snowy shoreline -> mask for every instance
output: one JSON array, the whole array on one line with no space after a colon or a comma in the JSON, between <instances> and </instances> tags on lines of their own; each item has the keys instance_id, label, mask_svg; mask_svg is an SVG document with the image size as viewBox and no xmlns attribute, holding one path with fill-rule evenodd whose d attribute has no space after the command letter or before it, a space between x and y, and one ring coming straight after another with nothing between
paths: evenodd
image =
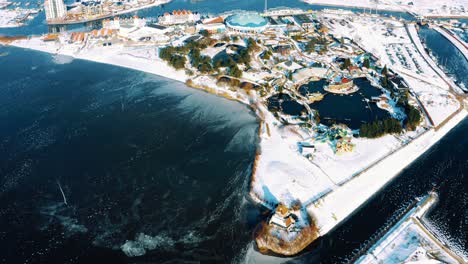
<instances>
[{"instance_id":1,"label":"snowy shoreline","mask_svg":"<svg viewBox=\"0 0 468 264\"><path fill-rule=\"evenodd\" d=\"M400 1L393 1L393 0L375 3L369 0L342 1L340 0L301 0L305 3L312 5L319 5L335 7L358 8L381 11L400 12L406 12L415 15L421 15L430 18L468 18L468 13L463 8L463 1L451 0L447 1L448 10L436 5L433 1L419 0L413 1L414 5L402 5ZM450 8L455 9L458 13L454 13L454 10L450 10Z\"/></svg>"},{"instance_id":2,"label":"snowy shoreline","mask_svg":"<svg viewBox=\"0 0 468 264\"><path fill-rule=\"evenodd\" d=\"M322 235L328 233L353 214L371 198L375 195L400 174L400 172L409 166L433 146L458 124L467 117L467 112L461 109L460 113L456 114L451 120L437 131L433 129L416 139L403 148L388 156L375 166L324 197L317 203L312 204L308 207L308 211L317 217L318 223L323 223L319 226ZM355 195L357 190L359 190L359 196ZM348 198L353 197L353 199Z\"/></svg>"},{"instance_id":3,"label":"snowy shoreline","mask_svg":"<svg viewBox=\"0 0 468 264\"><path fill-rule=\"evenodd\" d=\"M108 18L123 15L141 10L159 6L167 4L171 2L173 0L165 0L161 1L153 1L155 2L149 4L122 10L106 14L101 16L88 19L77 20L59 21L61 20L55 21L48 21L49 26L50 25L68 25L85 23Z\"/></svg>"},{"instance_id":4,"label":"snowy shoreline","mask_svg":"<svg viewBox=\"0 0 468 264\"><path fill-rule=\"evenodd\" d=\"M177 81L185 83L188 77L183 70L175 70L166 63L162 61L152 61L152 64L148 64L148 60L129 55L120 54L116 52L106 55L102 52L91 52L84 54L76 54L72 51L65 51L61 49L57 52L58 46L52 46L42 42L41 38L30 38L32 39L18 40L8 44L8 45L20 48L35 50L55 55L71 57L75 59L80 59L94 62L107 64L131 69L153 74L157 75Z\"/></svg>"},{"instance_id":5,"label":"snowy shoreline","mask_svg":"<svg viewBox=\"0 0 468 264\"><path fill-rule=\"evenodd\" d=\"M310 203L306 203L307 212L312 216L319 230L319 235L323 236L335 228L354 213L386 185L398 176L400 172L421 156L467 116L467 111L463 109L438 130L431 129L377 163L372 167L338 187L310 198ZM183 70L175 70L164 62L160 60L150 60L118 52L111 49L105 52L90 50L84 54L62 48L56 44L44 43L39 37L23 40L18 40L8 44L16 47L34 50L61 56L68 56L79 59L118 66L153 74L184 83L190 79ZM275 161L277 152L287 155L291 150L283 141L280 131L273 124L277 121L264 106L258 105L257 109L253 109L262 121L258 135L261 154L257 155L254 164L251 177L250 191L249 195L257 202L265 205L261 198L255 195L255 189L264 187L262 180L256 181L258 179L266 176L275 177L268 170L268 164L261 166L257 169L258 162ZM290 154L283 162L295 170L284 171L284 173L294 174L298 177L313 177L309 172L321 169L300 156ZM241 102L251 107L248 99L255 101L255 98L242 98ZM319 177L330 177L324 173ZM300 188L306 189L307 185ZM267 207L275 206L266 204ZM275 147L270 147L274 143ZM359 196L354 195L359 192ZM264 176L258 177L259 174Z\"/></svg>"},{"instance_id":6,"label":"snowy shoreline","mask_svg":"<svg viewBox=\"0 0 468 264\"><path fill-rule=\"evenodd\" d=\"M304 3L312 5L317 5L333 7L357 8L364 9L369 9L381 11L402 12L408 12L402 8L385 5L377 5L379 6L368 4L342 1L316 0L302 0Z\"/></svg>"}]
</instances>

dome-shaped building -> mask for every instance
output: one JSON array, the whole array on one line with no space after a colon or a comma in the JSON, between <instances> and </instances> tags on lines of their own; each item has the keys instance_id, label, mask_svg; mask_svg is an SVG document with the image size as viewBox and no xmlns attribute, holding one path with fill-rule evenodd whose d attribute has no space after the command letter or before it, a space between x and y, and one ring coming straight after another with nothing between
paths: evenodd
<instances>
[{"instance_id":1,"label":"dome-shaped building","mask_svg":"<svg viewBox=\"0 0 468 264\"><path fill-rule=\"evenodd\" d=\"M247 12L243 13L235 14L230 16L225 20L228 30L244 33L253 33L260 32L264 30L268 24L268 21L257 12Z\"/></svg>"}]
</instances>

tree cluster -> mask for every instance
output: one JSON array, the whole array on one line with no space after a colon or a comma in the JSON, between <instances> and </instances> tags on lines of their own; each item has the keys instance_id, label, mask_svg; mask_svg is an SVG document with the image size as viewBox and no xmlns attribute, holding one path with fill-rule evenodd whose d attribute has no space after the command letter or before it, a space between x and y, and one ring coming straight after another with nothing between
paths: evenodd
<instances>
[{"instance_id":1,"label":"tree cluster","mask_svg":"<svg viewBox=\"0 0 468 264\"><path fill-rule=\"evenodd\" d=\"M259 47L256 41L252 38L248 38L247 41L247 48L249 53L255 51L259 49Z\"/></svg>"},{"instance_id":2,"label":"tree cluster","mask_svg":"<svg viewBox=\"0 0 468 264\"><path fill-rule=\"evenodd\" d=\"M196 48L194 48L190 53L191 63L192 67L196 68L202 73L208 73L212 71L213 69L211 62L213 60L208 56L204 56L200 54L200 49Z\"/></svg>"},{"instance_id":3,"label":"tree cluster","mask_svg":"<svg viewBox=\"0 0 468 264\"><path fill-rule=\"evenodd\" d=\"M266 60L269 60L273 54L272 54L271 50L267 49L269 50L267 50L262 54L262 58Z\"/></svg>"},{"instance_id":4,"label":"tree cluster","mask_svg":"<svg viewBox=\"0 0 468 264\"><path fill-rule=\"evenodd\" d=\"M250 64L251 60L250 52L249 49L242 49L239 51L238 62L238 63L243 64L245 64L247 66Z\"/></svg>"},{"instance_id":5,"label":"tree cluster","mask_svg":"<svg viewBox=\"0 0 468 264\"><path fill-rule=\"evenodd\" d=\"M186 57L185 57L189 50L186 46L172 47L174 46L166 46L168 47L161 48L159 53L159 57L164 60L168 62L169 64L170 65L176 69L180 69L185 67L186 59Z\"/></svg>"},{"instance_id":6,"label":"tree cluster","mask_svg":"<svg viewBox=\"0 0 468 264\"><path fill-rule=\"evenodd\" d=\"M400 121L396 119L392 118L389 118L382 121L375 121L371 123L366 123L361 125L359 134L361 137L372 138L377 138L387 134L391 134L400 133L402 132L402 127Z\"/></svg>"},{"instance_id":7,"label":"tree cluster","mask_svg":"<svg viewBox=\"0 0 468 264\"><path fill-rule=\"evenodd\" d=\"M365 58L363 61L363 67L368 68L369 70L370 66L370 59L369 58Z\"/></svg>"},{"instance_id":8,"label":"tree cluster","mask_svg":"<svg viewBox=\"0 0 468 264\"><path fill-rule=\"evenodd\" d=\"M172 55L169 61L169 64L176 69L181 69L185 67L186 59L186 57L182 55L179 55L175 54L173 55Z\"/></svg>"},{"instance_id":9,"label":"tree cluster","mask_svg":"<svg viewBox=\"0 0 468 264\"><path fill-rule=\"evenodd\" d=\"M407 117L405 124L406 128L409 130L414 130L419 124L421 120L421 115L418 109L411 105L407 104L405 108L405 112Z\"/></svg>"},{"instance_id":10,"label":"tree cluster","mask_svg":"<svg viewBox=\"0 0 468 264\"><path fill-rule=\"evenodd\" d=\"M382 76L380 80L381 84L381 86L388 90L391 90L392 87L388 77L388 70L386 65L385 65L381 72Z\"/></svg>"},{"instance_id":11,"label":"tree cluster","mask_svg":"<svg viewBox=\"0 0 468 264\"><path fill-rule=\"evenodd\" d=\"M166 61L173 67L176 69L180 69L184 68L187 60L185 56L189 55L191 65L198 70L203 73L210 73L213 69L211 62L212 61L210 57L201 55L200 51L206 48L208 46L202 41L190 41L184 45L176 47L172 46L168 46L160 49L159 56L162 59ZM209 40L205 38L204 40Z\"/></svg>"},{"instance_id":12,"label":"tree cluster","mask_svg":"<svg viewBox=\"0 0 468 264\"><path fill-rule=\"evenodd\" d=\"M352 65L351 62L350 58L346 58L341 66L341 69L346 69Z\"/></svg>"},{"instance_id":13,"label":"tree cluster","mask_svg":"<svg viewBox=\"0 0 468 264\"><path fill-rule=\"evenodd\" d=\"M316 45L322 45L321 51L322 51L326 52L327 48L327 42L326 38L322 37L318 38L313 38L307 43L305 47L305 51L310 53L315 51Z\"/></svg>"},{"instance_id":14,"label":"tree cluster","mask_svg":"<svg viewBox=\"0 0 468 264\"><path fill-rule=\"evenodd\" d=\"M239 66L235 65L229 68L228 74L231 76L238 78L242 77L242 71L237 67Z\"/></svg>"}]
</instances>

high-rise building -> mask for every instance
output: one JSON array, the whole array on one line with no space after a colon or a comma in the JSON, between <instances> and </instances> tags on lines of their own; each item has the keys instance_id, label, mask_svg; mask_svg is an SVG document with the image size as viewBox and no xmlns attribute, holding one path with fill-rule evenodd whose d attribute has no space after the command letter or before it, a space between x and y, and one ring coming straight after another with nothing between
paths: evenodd
<instances>
[{"instance_id":1,"label":"high-rise building","mask_svg":"<svg viewBox=\"0 0 468 264\"><path fill-rule=\"evenodd\" d=\"M45 0L44 7L46 14L46 20L50 21L51 20L61 19L66 17L67 13L66 7L63 0Z\"/></svg>"}]
</instances>

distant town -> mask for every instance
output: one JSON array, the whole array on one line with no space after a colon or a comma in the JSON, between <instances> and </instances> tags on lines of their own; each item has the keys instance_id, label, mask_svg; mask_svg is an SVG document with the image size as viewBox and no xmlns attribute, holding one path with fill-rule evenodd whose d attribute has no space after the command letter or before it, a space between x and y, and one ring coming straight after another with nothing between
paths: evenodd
<instances>
[{"instance_id":1,"label":"distant town","mask_svg":"<svg viewBox=\"0 0 468 264\"><path fill-rule=\"evenodd\" d=\"M171 1L172 0L156 0L134 1L92 1L76 2L68 11L63 1L63 0L45 0L44 7L46 14L47 24L52 25L56 24L60 25L81 23L93 21L137 11L141 9L162 5Z\"/></svg>"},{"instance_id":2,"label":"distant town","mask_svg":"<svg viewBox=\"0 0 468 264\"><path fill-rule=\"evenodd\" d=\"M63 24L102 19L102 27L89 31L62 32L45 34L39 37L26 37L4 38L2 42L15 46L43 51L59 56L67 56L121 66L156 74L185 83L189 86L249 105L261 121L258 133L260 144L253 166L250 193L251 199L272 211L256 230L255 238L258 249L264 253L271 252L287 256L298 254L311 243L337 226L408 165L432 146L467 115L466 87L460 86L442 70L427 52L418 34L420 27L429 26L443 33L467 56L467 43L453 30L460 22L454 20L441 22L424 19L412 21L372 14L359 14L343 10L328 10L318 11L289 8L265 9L263 13L253 11L231 12L210 16L191 10L175 10L162 14L155 23L138 16L119 17L114 15L147 6L166 3L162 1L126 3L82 3L67 12L62 0L46 0L44 6L49 24Z\"/></svg>"}]
</instances>

